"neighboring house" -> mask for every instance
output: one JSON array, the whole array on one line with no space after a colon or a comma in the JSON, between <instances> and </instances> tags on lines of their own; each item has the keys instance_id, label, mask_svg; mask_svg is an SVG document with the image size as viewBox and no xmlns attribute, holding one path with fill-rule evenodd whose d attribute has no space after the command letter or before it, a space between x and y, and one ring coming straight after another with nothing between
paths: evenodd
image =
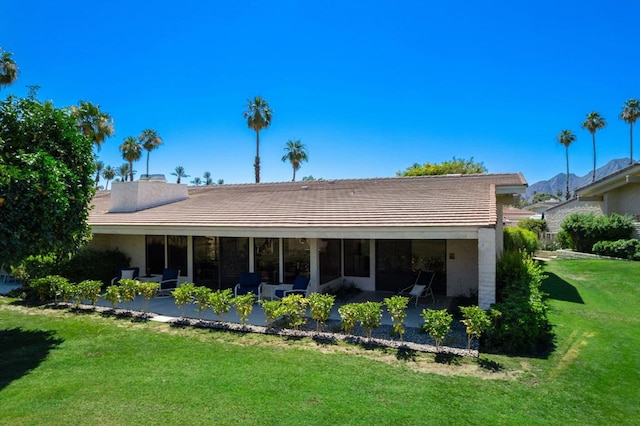
<instances>
[{"instance_id":1,"label":"neighboring house","mask_svg":"<svg viewBox=\"0 0 640 426\"><path fill-rule=\"evenodd\" d=\"M637 239L640 235L640 189L640 163L635 163L625 168L598 180L593 183L576 190L576 198L549 209L545 212L545 216L550 234L555 235L561 230L561 223L567 216L573 213L593 213L597 215L608 215L615 213L633 216L636 222L636 230L634 235Z\"/></svg>"},{"instance_id":2,"label":"neighboring house","mask_svg":"<svg viewBox=\"0 0 640 426\"><path fill-rule=\"evenodd\" d=\"M541 219L541 215L529 210L522 209L511 206L505 206L503 210L503 225L510 227L517 227L519 222L524 219Z\"/></svg>"},{"instance_id":3,"label":"neighboring house","mask_svg":"<svg viewBox=\"0 0 640 426\"><path fill-rule=\"evenodd\" d=\"M524 207L524 209L534 212L540 215L539 218L545 218L546 211L561 204L561 201L554 199L550 199L545 201L540 202Z\"/></svg>"},{"instance_id":4,"label":"neighboring house","mask_svg":"<svg viewBox=\"0 0 640 426\"><path fill-rule=\"evenodd\" d=\"M315 291L347 281L366 291L395 291L413 282L417 269L431 269L436 271L435 291L448 296L478 294L480 307L487 308L495 301L496 256L502 249L502 206L513 201L513 195L525 192L526 182L521 174L486 174L249 184L192 187L155 181L115 182L110 192L102 191L96 194L89 220L93 234L91 249L119 249L131 257L131 264L148 273L158 274L166 267L181 269L181 281L191 281L214 289L233 287L241 273L248 271L261 272L264 283L292 283L298 273L309 276L311 289Z\"/></svg>"}]
</instances>

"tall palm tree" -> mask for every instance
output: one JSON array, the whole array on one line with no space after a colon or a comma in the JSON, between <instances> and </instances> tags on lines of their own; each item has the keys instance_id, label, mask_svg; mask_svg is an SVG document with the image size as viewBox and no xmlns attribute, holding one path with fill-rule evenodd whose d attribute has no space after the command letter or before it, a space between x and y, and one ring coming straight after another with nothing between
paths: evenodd
<instances>
[{"instance_id":1,"label":"tall palm tree","mask_svg":"<svg viewBox=\"0 0 640 426\"><path fill-rule=\"evenodd\" d=\"M71 108L72 114L76 117L79 130L82 134L89 137L94 143L99 151L104 140L114 134L114 129L113 120L110 115L101 111L99 105L95 105L90 102L80 101L79 106Z\"/></svg>"},{"instance_id":2,"label":"tall palm tree","mask_svg":"<svg viewBox=\"0 0 640 426\"><path fill-rule=\"evenodd\" d=\"M102 173L103 178L106 180L105 189L106 191L108 188L109 183L116 175L116 171L109 165L107 165L104 169Z\"/></svg>"},{"instance_id":3,"label":"tall palm tree","mask_svg":"<svg viewBox=\"0 0 640 426\"><path fill-rule=\"evenodd\" d=\"M594 111L588 114L581 127L588 130L592 134L593 148L594 155L593 156L593 165L592 182L595 182L596 174L596 142L595 135L596 131L605 127L606 123L605 119L599 113Z\"/></svg>"},{"instance_id":4,"label":"tall palm tree","mask_svg":"<svg viewBox=\"0 0 640 426\"><path fill-rule=\"evenodd\" d=\"M147 151L146 172L147 178L149 175L149 156L150 152L158 147L162 142L162 140L155 130L149 129L145 129L139 136L138 138L143 148Z\"/></svg>"},{"instance_id":5,"label":"tall palm tree","mask_svg":"<svg viewBox=\"0 0 640 426\"><path fill-rule=\"evenodd\" d=\"M175 176L177 176L177 182L175 183L180 184L181 182L181 178L187 178L191 176L189 175L187 175L183 166L178 166L175 168L175 172L170 173Z\"/></svg>"},{"instance_id":6,"label":"tall palm tree","mask_svg":"<svg viewBox=\"0 0 640 426\"><path fill-rule=\"evenodd\" d=\"M570 196L569 187L570 187L569 182L569 153L568 149L570 144L576 140L576 137L571 130L562 130L560 134L557 137L559 143L566 147L566 188L565 199L569 200Z\"/></svg>"},{"instance_id":7,"label":"tall palm tree","mask_svg":"<svg viewBox=\"0 0 640 426\"><path fill-rule=\"evenodd\" d=\"M98 187L100 178L102 172L104 167L104 163L101 161L97 160L94 162L95 172L96 172L95 183L96 188Z\"/></svg>"},{"instance_id":8,"label":"tall palm tree","mask_svg":"<svg viewBox=\"0 0 640 426\"><path fill-rule=\"evenodd\" d=\"M212 185L213 180L212 182L211 173L207 171L203 173L204 181L204 185L208 185L206 186Z\"/></svg>"},{"instance_id":9,"label":"tall palm tree","mask_svg":"<svg viewBox=\"0 0 640 426\"><path fill-rule=\"evenodd\" d=\"M117 174L119 177L121 182L125 182L128 180L129 172L130 168L128 163L123 163L117 170Z\"/></svg>"},{"instance_id":10,"label":"tall palm tree","mask_svg":"<svg viewBox=\"0 0 640 426\"><path fill-rule=\"evenodd\" d=\"M301 163L308 160L308 155L306 151L306 146L302 144L300 140L294 140L296 141L289 140L284 148L287 152L282 158L283 162L289 161L291 163L293 170L293 176L292 181L295 181L296 171L301 167Z\"/></svg>"},{"instance_id":11,"label":"tall palm tree","mask_svg":"<svg viewBox=\"0 0 640 426\"><path fill-rule=\"evenodd\" d=\"M630 159L629 164L633 164L633 125L638 117L640 117L640 101L634 99L630 99L623 105L620 118L630 125Z\"/></svg>"},{"instance_id":12,"label":"tall palm tree","mask_svg":"<svg viewBox=\"0 0 640 426\"><path fill-rule=\"evenodd\" d=\"M133 181L133 162L139 160L142 154L142 147L136 138L130 136L125 138L122 145L120 146L120 150L124 159L129 162L129 175L130 181Z\"/></svg>"},{"instance_id":13,"label":"tall palm tree","mask_svg":"<svg viewBox=\"0 0 640 426\"><path fill-rule=\"evenodd\" d=\"M256 132L256 154L254 166L255 172L255 182L260 183L260 177L259 136L261 130L269 127L272 120L272 111L266 100L259 96L255 96L253 100L249 99L247 101L247 109L243 115L247 122L248 127L252 129Z\"/></svg>"},{"instance_id":14,"label":"tall palm tree","mask_svg":"<svg viewBox=\"0 0 640 426\"><path fill-rule=\"evenodd\" d=\"M18 68L16 63L12 58L12 52L3 52L3 48L0 48L0 89L4 86L8 86L12 84L16 81L18 74Z\"/></svg>"},{"instance_id":15,"label":"tall palm tree","mask_svg":"<svg viewBox=\"0 0 640 426\"><path fill-rule=\"evenodd\" d=\"M200 177L194 177L194 178L191 182L193 185L198 186L202 183L200 182L202 182Z\"/></svg>"}]
</instances>

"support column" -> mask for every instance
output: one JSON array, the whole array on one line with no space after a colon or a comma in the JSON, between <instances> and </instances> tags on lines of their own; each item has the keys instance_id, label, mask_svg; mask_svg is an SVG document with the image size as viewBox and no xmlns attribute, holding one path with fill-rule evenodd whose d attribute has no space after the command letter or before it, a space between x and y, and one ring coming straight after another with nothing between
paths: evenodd
<instances>
[{"instance_id":1,"label":"support column","mask_svg":"<svg viewBox=\"0 0 640 426\"><path fill-rule=\"evenodd\" d=\"M496 302L496 229L492 228L482 228L478 230L478 304L481 309L488 309L492 303Z\"/></svg>"},{"instance_id":2,"label":"support column","mask_svg":"<svg viewBox=\"0 0 640 426\"><path fill-rule=\"evenodd\" d=\"M310 256L310 278L309 287L312 292L317 292L319 289L319 259L318 238L309 238Z\"/></svg>"},{"instance_id":3,"label":"support column","mask_svg":"<svg viewBox=\"0 0 640 426\"><path fill-rule=\"evenodd\" d=\"M504 213L503 211L504 205L499 203L497 206L497 213L496 236L496 251L499 256L503 252L504 244L504 239L503 235L504 229L503 223L504 219Z\"/></svg>"}]
</instances>

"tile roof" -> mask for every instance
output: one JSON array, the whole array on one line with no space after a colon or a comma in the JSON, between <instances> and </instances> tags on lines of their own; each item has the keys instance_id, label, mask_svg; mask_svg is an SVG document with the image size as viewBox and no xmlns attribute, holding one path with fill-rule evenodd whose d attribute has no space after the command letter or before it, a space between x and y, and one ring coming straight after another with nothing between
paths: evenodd
<instances>
[{"instance_id":1,"label":"tile roof","mask_svg":"<svg viewBox=\"0 0 640 426\"><path fill-rule=\"evenodd\" d=\"M485 174L481 175L454 175L418 177L337 180L300 182L248 184L228 184L203 187L189 187L189 199L131 213L109 213L109 191L98 192L93 201L95 206L90 212L89 223L96 231L102 225L130 226L143 225L196 227L298 227L410 227L491 226L496 224L496 187L526 187L526 182L522 174Z\"/></svg>"}]
</instances>

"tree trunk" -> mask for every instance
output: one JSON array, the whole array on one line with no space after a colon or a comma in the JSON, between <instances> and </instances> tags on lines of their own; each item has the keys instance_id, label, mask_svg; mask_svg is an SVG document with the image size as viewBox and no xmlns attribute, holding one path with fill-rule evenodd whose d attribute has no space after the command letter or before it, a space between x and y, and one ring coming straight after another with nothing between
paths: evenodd
<instances>
[{"instance_id":1,"label":"tree trunk","mask_svg":"<svg viewBox=\"0 0 640 426\"><path fill-rule=\"evenodd\" d=\"M565 200L568 201L570 196L569 187L569 167L568 148L568 144L566 147L566 193Z\"/></svg>"},{"instance_id":2,"label":"tree trunk","mask_svg":"<svg viewBox=\"0 0 640 426\"><path fill-rule=\"evenodd\" d=\"M147 154L146 168L146 172L147 180L149 177L149 161L150 151L148 151Z\"/></svg>"},{"instance_id":3,"label":"tree trunk","mask_svg":"<svg viewBox=\"0 0 640 426\"><path fill-rule=\"evenodd\" d=\"M633 123L630 123L630 160L629 164L633 164L633 130L632 132L633 127Z\"/></svg>"},{"instance_id":4,"label":"tree trunk","mask_svg":"<svg viewBox=\"0 0 640 426\"><path fill-rule=\"evenodd\" d=\"M256 131L256 154L254 166L255 172L255 183L260 183L260 167L259 146L259 131Z\"/></svg>"},{"instance_id":5,"label":"tree trunk","mask_svg":"<svg viewBox=\"0 0 640 426\"><path fill-rule=\"evenodd\" d=\"M593 154L594 152L593 159L593 167L592 182L595 182L596 176L596 149L595 130L592 134L593 146Z\"/></svg>"}]
</instances>

